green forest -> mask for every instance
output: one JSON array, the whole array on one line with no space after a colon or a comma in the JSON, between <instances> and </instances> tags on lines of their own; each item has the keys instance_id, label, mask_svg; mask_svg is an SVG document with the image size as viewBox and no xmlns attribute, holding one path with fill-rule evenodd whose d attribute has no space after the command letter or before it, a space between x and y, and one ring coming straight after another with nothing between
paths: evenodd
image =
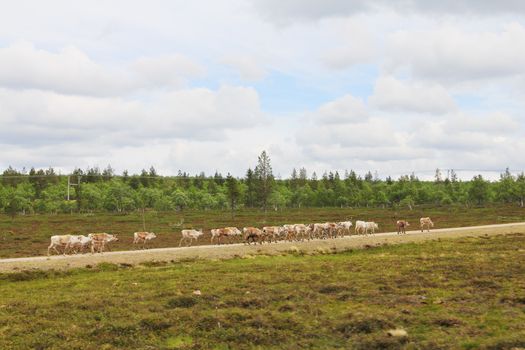
<instances>
[{"instance_id":1,"label":"green forest","mask_svg":"<svg viewBox=\"0 0 525 350\"><path fill-rule=\"evenodd\" d=\"M247 170L245 176L241 178L216 173L210 177L203 173L192 175L180 171L176 176L160 176L153 167L138 174L130 174L126 171L119 175L109 166L102 170L96 167L83 170L77 169L68 175L58 175L53 168L41 169L19 170L9 167L0 175L0 212L11 215L37 213L95 212L99 211L116 212L150 209L161 211L192 209L214 209L235 210L241 208L258 208L262 210L278 210L291 207L403 207L410 209L422 204L437 205L481 206L497 203L515 204L523 207L525 198L525 174L511 174L508 169L501 174L499 181L487 181L480 174L468 181L459 180L455 172L451 170L445 178L437 168L434 181L421 181L414 175L404 175L397 179L378 179L369 172L361 176L353 171L325 173L319 176L315 173L308 174L306 168L294 169L287 179L276 179L273 175L269 156L266 152L262 152L255 167Z\"/></svg>"}]
</instances>

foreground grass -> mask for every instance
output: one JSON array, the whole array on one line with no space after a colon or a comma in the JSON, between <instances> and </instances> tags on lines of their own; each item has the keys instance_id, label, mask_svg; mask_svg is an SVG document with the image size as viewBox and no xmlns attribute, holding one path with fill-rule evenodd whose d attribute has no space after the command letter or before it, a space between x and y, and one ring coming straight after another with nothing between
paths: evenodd
<instances>
[{"instance_id":1,"label":"foreground grass","mask_svg":"<svg viewBox=\"0 0 525 350\"><path fill-rule=\"evenodd\" d=\"M176 224L183 222L183 228L202 228L207 232L213 228L229 226L243 227L248 226L282 225L288 223L331 222L349 219L353 221L358 220L375 221L379 223L379 232L394 231L396 219L406 219L413 224L412 228L416 229L420 217L430 216L438 228L492 224L525 221L525 209L514 206L497 206L478 208L452 207L418 207L413 210L404 209L352 208L313 208L287 209L280 211L269 211L266 216L260 210L240 210L233 220L229 211L213 211L191 210L180 212L148 212L146 216L146 229L158 233L158 238L147 244L152 247L167 247L179 245L181 227ZM136 212L126 214L117 214L99 213L91 214L31 215L11 217L0 214L0 258L34 256L46 254L50 236L60 234L86 234L92 232L101 232L116 233L120 235L120 241L113 245L113 250L126 250L133 249L132 242L133 232L142 230L142 216ZM197 244L209 244L209 235L205 234Z\"/></svg>"},{"instance_id":2,"label":"foreground grass","mask_svg":"<svg viewBox=\"0 0 525 350\"><path fill-rule=\"evenodd\" d=\"M134 267L109 265L63 272L30 272L0 275L0 349L293 349L305 348L326 349L395 349L399 348L414 349L465 348L508 349L525 345L525 234L440 241L373 248L342 253L310 256L293 255L219 261L195 261L158 266L154 263ZM389 337L386 330L400 327L408 332L408 337ZM202 295L193 295L194 290L200 290Z\"/></svg>"}]
</instances>

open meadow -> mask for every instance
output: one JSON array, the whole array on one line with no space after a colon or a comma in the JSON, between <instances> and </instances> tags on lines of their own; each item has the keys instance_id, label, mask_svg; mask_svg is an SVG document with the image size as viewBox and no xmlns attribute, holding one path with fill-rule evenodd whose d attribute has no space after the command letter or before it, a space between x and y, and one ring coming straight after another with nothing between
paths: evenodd
<instances>
[{"instance_id":1,"label":"open meadow","mask_svg":"<svg viewBox=\"0 0 525 350\"><path fill-rule=\"evenodd\" d=\"M156 232L159 236L147 245L152 248L178 246L181 236L179 231L183 228L203 228L206 233L196 244L210 244L209 229L236 225L240 228L247 226L260 227L270 225L280 225L289 223L334 222L346 220L359 220L374 221L379 224L379 232L395 231L395 220L406 219L413 225L408 229L417 229L419 217L430 216L434 222L436 228L444 228L507 223L525 221L525 208L501 205L487 207L417 207L412 210L405 209L353 208L312 208L288 209L277 211L268 211L266 217L261 210L239 210L232 220L230 211L212 210L207 211L195 210L164 212L148 211L145 216L146 230ZM141 212L133 212L126 214L92 213L94 214L25 215L9 216L0 214L0 258L22 257L46 255L51 235L74 234L87 234L93 232L105 232L119 235L120 240L112 245L112 250L124 250L135 249L132 244L133 232L143 230Z\"/></svg>"},{"instance_id":2,"label":"open meadow","mask_svg":"<svg viewBox=\"0 0 525 350\"><path fill-rule=\"evenodd\" d=\"M23 272L0 275L0 349L297 349L301 348L330 349L509 349L525 347L525 234L518 234L472 238L448 239L423 243L376 247L330 254L263 256L221 261L187 261L175 263L146 263L137 266L102 264L89 269L75 269L64 272L50 271ZM406 336L389 336L388 332L394 329L406 331Z\"/></svg>"}]
</instances>

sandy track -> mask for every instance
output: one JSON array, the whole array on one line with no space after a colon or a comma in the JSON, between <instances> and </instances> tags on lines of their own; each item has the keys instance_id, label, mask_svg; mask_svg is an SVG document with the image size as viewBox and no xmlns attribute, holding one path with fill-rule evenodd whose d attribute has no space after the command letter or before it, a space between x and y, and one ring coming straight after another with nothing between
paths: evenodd
<instances>
[{"instance_id":1,"label":"sandy track","mask_svg":"<svg viewBox=\"0 0 525 350\"><path fill-rule=\"evenodd\" d=\"M323 240L316 240L301 242L283 242L259 245L234 244L217 246L213 245L206 245L176 248L163 248L143 250L108 252L103 254L85 254L81 255L0 259L0 272L9 272L36 269L63 269L83 267L87 265L95 265L103 262L121 264L136 264L149 261L176 261L192 259L226 259L241 256L261 254L272 255L281 254L288 251L298 249L305 252L310 252L321 249L327 249L336 251L340 250L385 244L397 244L413 242L421 242L443 238L455 238L518 233L525 233L525 223L504 224L442 229L433 230L429 233L417 231L408 231L406 235L398 235L394 232L382 233L365 236L349 236L342 238Z\"/></svg>"}]
</instances>

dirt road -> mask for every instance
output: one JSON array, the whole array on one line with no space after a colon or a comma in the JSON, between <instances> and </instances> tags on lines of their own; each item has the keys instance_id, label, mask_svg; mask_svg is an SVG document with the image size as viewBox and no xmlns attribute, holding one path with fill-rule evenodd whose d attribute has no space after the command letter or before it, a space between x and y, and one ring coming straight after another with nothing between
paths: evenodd
<instances>
[{"instance_id":1,"label":"dirt road","mask_svg":"<svg viewBox=\"0 0 525 350\"><path fill-rule=\"evenodd\" d=\"M334 251L385 244L397 244L413 242L420 242L442 238L454 238L517 233L525 233L525 223L506 224L440 229L433 230L429 233L417 231L409 231L404 235L398 235L394 232L376 234L365 236L347 236L343 238L324 240L316 240L301 242L286 242L258 245L233 244L220 246L212 245L204 245L191 247L173 248L164 248L145 250L108 252L103 254L85 254L81 255L0 259L0 272L8 272L37 269L64 269L91 266L104 262L119 264L136 264L149 261L177 261L195 259L225 259L259 254L272 255L280 254L291 251L297 251L312 252L318 250L330 250Z\"/></svg>"}]
</instances>

